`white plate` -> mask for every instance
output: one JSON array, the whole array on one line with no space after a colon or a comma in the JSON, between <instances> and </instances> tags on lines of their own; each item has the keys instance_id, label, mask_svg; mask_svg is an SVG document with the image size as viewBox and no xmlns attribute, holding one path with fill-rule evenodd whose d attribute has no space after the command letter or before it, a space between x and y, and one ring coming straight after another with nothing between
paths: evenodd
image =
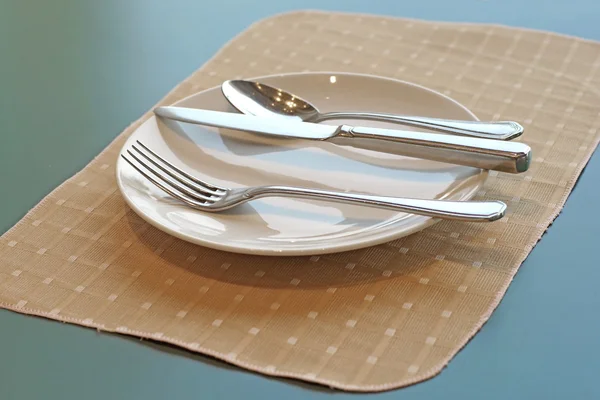
<instances>
[{"instance_id":1,"label":"white plate","mask_svg":"<svg viewBox=\"0 0 600 400\"><path fill-rule=\"evenodd\" d=\"M152 116L130 136L125 146L138 139L177 165L211 183L231 188L266 184L299 186L382 195L432 199L469 200L483 184L488 171L478 169L336 146L325 142L266 138L248 133L159 120ZM202 212L186 207L149 182L119 157L117 168L118 185L127 203L144 219L155 227L179 238L207 247L234 252L267 255L310 255L344 251L383 243L424 229L438 220L427 217L364 207L309 200L274 198L260 199L221 213ZM312 102L322 111L354 110L476 120L475 116L466 108L442 94L410 83L367 75L340 73L298 73L254 78L295 93ZM182 99L175 105L235 112L222 95L218 86ZM351 125L409 128L385 123L352 120L323 122L330 124L347 123Z\"/></svg>"}]
</instances>

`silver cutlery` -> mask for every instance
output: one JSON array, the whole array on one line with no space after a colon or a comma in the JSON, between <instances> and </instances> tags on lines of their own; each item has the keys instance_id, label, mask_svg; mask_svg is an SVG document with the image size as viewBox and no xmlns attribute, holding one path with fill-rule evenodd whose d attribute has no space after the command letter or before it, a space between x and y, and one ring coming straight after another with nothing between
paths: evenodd
<instances>
[{"instance_id":1,"label":"silver cutlery","mask_svg":"<svg viewBox=\"0 0 600 400\"><path fill-rule=\"evenodd\" d=\"M195 209L210 212L222 211L256 199L267 197L288 197L313 199L368 206L445 219L479 222L497 221L505 215L506 205L499 201L454 201L401 198L320 190L298 187L276 186L261 186L231 189L218 186L201 180L184 171L159 155L138 140L121 155L128 163L147 179L173 197Z\"/></svg>"},{"instance_id":2,"label":"silver cutlery","mask_svg":"<svg viewBox=\"0 0 600 400\"><path fill-rule=\"evenodd\" d=\"M531 149L525 143L423 132L341 125L337 126L276 118L261 117L242 114L181 107L165 106L157 107L154 111L157 116L183 122L226 128L261 134L271 135L276 137L326 141L339 145L357 147L365 149L448 163L511 173L522 173L528 169L531 161Z\"/></svg>"},{"instance_id":3,"label":"silver cutlery","mask_svg":"<svg viewBox=\"0 0 600 400\"><path fill-rule=\"evenodd\" d=\"M424 128L437 131L460 135L492 139L511 140L523 134L523 127L515 121L471 121L453 120L414 116L359 112L336 112L322 113L310 102L284 90L258 82L243 80L229 80L222 83L221 88L223 94L232 106L242 113L249 115L272 117L282 117L292 120L319 123L323 121L335 119L356 119L382 121Z\"/></svg>"}]
</instances>

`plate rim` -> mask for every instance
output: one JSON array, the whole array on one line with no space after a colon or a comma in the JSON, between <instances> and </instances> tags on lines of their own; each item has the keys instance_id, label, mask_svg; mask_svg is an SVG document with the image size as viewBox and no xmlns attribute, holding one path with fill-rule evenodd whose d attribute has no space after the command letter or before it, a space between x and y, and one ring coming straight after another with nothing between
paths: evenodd
<instances>
[{"instance_id":1,"label":"plate rim","mask_svg":"<svg viewBox=\"0 0 600 400\"><path fill-rule=\"evenodd\" d=\"M128 145L132 136L145 124L156 118L151 108L149 118L142 122L131 134L120 149L115 172L118 187L122 197L131 209L141 218L154 227L170 235L180 239L200 246L233 253L262 256L307 256L331 254L371 247L405 237L428 228L441 221L443 219L423 216L419 216L422 221L414 224L413 226L395 234L382 234L354 240L345 240L333 245L316 247L289 249L280 249L265 247L258 248L248 245L230 245L222 242L185 234L168 228L149 216L142 210L126 195L121 172L124 161L120 155ZM474 121L479 121L478 117L467 107L451 97L433 89L416 83L395 78L364 73L324 70L318 71L289 72L242 78L249 80L271 79L279 77L294 76L326 75L353 76L372 79L385 80L419 89L440 97L465 111ZM479 168L482 175L481 184L476 186L464 195L462 201L470 200L487 180L489 171ZM220 91L220 85L215 85L190 94L170 104L175 105L182 103L202 93L214 90Z\"/></svg>"}]
</instances>

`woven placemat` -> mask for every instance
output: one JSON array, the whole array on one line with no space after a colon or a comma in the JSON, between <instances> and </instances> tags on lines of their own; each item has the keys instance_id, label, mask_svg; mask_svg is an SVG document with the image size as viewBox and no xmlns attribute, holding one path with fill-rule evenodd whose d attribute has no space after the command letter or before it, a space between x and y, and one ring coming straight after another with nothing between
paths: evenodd
<instances>
[{"instance_id":1,"label":"woven placemat","mask_svg":"<svg viewBox=\"0 0 600 400\"><path fill-rule=\"evenodd\" d=\"M173 344L269 375L290 377L351 391L380 391L408 385L436 375L482 326L499 302L520 265L559 212L598 141L598 123L600 46L596 43L554 34L490 25L454 24L313 11L282 14L256 23L225 46L217 55L159 102L167 105L192 93L220 84L225 79L307 70L371 73L415 82L446 93L471 108L481 119L519 120L527 129L522 139L532 146L534 158L531 170L519 175L492 173L478 199L501 199L509 205L506 219L484 224L445 221L414 235L376 247L332 255L287 258L248 256L211 250L180 241L148 225L127 207L117 189L114 170L119 150L129 134L152 114L147 112L86 167L46 197L0 240L0 306L19 312Z\"/></svg>"}]
</instances>

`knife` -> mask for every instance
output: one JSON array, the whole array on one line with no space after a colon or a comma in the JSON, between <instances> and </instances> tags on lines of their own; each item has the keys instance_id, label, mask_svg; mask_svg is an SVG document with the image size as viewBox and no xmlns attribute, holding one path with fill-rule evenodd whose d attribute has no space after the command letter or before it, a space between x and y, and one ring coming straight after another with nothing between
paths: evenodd
<instances>
[{"instance_id":1,"label":"knife","mask_svg":"<svg viewBox=\"0 0 600 400\"><path fill-rule=\"evenodd\" d=\"M349 146L441 162L511 173L521 173L528 170L531 160L531 150L529 146L520 142L477 138L425 132L352 126L348 125L327 125L308 122L292 121L275 118L269 118L233 113L183 107L164 106L155 108L154 113L160 117L183 122L237 130L286 138L327 141L342 146Z\"/></svg>"}]
</instances>

